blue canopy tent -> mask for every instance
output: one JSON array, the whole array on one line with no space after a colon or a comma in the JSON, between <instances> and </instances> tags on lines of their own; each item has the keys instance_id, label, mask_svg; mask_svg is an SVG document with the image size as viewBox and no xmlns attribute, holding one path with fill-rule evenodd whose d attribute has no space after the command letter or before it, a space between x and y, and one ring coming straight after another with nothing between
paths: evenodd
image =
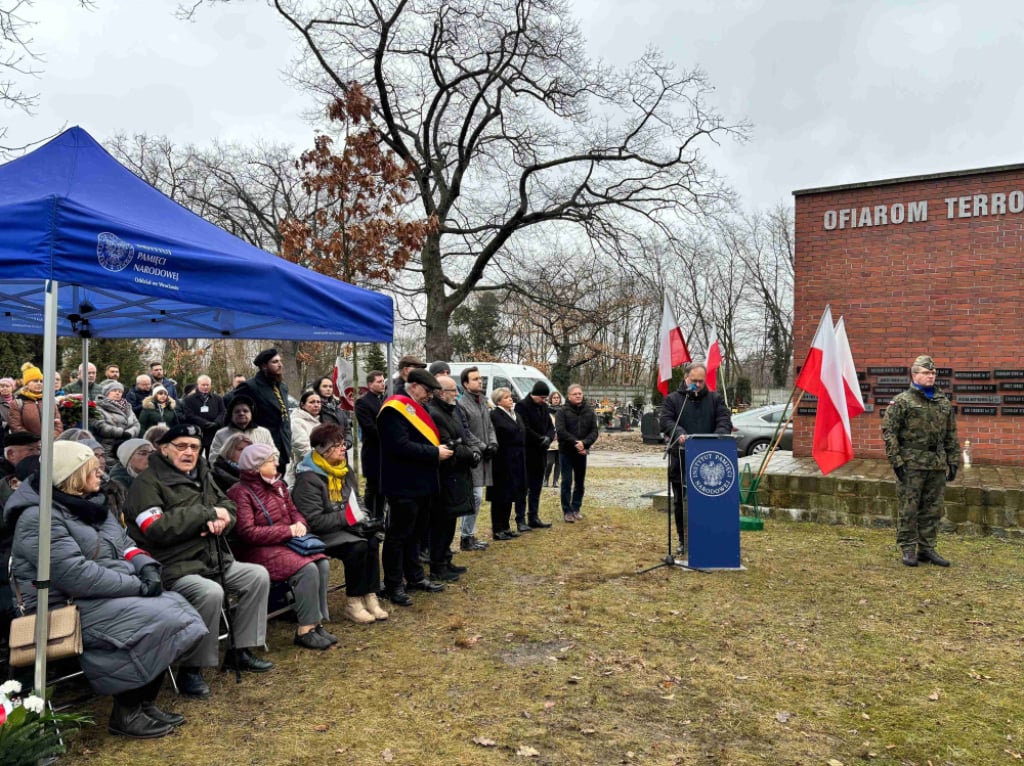
<instances>
[{"instance_id":1,"label":"blue canopy tent","mask_svg":"<svg viewBox=\"0 0 1024 766\"><path fill-rule=\"evenodd\" d=\"M44 381L55 379L57 335L75 335L82 338L263 338L390 343L393 336L393 299L317 274L253 247L182 207L123 167L85 131L75 126L29 154L0 167L0 331L44 335ZM46 584L49 578L49 515L41 514L39 580ZM51 477L53 435L51 422L42 435L41 474ZM37 646L46 645L46 593L42 592L37 622ZM35 685L38 690L45 689L45 653L37 653ZM53 386L44 386L44 412L54 408ZM42 507L51 504L50 481L42 481Z\"/></svg>"}]
</instances>

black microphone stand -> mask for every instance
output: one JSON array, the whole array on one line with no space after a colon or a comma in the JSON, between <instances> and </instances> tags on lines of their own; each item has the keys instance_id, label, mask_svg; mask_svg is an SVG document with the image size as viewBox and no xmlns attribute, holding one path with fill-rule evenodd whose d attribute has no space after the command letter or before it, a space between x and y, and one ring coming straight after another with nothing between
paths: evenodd
<instances>
[{"instance_id":1,"label":"black microphone stand","mask_svg":"<svg viewBox=\"0 0 1024 766\"><path fill-rule=\"evenodd\" d=\"M678 568L707 573L707 570L689 566L676 559L672 549L672 524L674 516L674 501L670 473L666 471L668 500L667 519L667 547L666 554L660 563L639 571L637 574L643 574L664 567ZM662 456L671 460L670 453L674 446L677 450L681 473L684 469L684 445L678 443L678 439L675 434L690 397L684 395L683 402L675 422L668 435L669 442ZM692 384L687 393L696 391L696 386ZM685 498L680 498L680 502L685 502ZM681 481L685 481L685 477L681 476Z\"/></svg>"}]
</instances>

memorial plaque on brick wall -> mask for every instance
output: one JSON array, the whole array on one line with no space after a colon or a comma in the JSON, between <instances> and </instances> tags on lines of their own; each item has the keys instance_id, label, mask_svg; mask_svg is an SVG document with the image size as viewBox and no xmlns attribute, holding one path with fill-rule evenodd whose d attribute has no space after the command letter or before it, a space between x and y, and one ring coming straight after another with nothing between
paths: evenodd
<instances>
[{"instance_id":1,"label":"memorial plaque on brick wall","mask_svg":"<svg viewBox=\"0 0 1024 766\"><path fill-rule=\"evenodd\" d=\"M1024 404L1024 395L1004 395L1002 398L1002 404Z\"/></svg>"},{"instance_id":2,"label":"memorial plaque on brick wall","mask_svg":"<svg viewBox=\"0 0 1024 766\"><path fill-rule=\"evenodd\" d=\"M868 394L871 390L871 384L862 382L860 384L860 389L862 394Z\"/></svg>"},{"instance_id":3,"label":"memorial plaque on brick wall","mask_svg":"<svg viewBox=\"0 0 1024 766\"><path fill-rule=\"evenodd\" d=\"M1024 391L1024 382L1003 382L999 384L999 390L1020 391Z\"/></svg>"},{"instance_id":4,"label":"memorial plaque on brick wall","mask_svg":"<svg viewBox=\"0 0 1024 766\"><path fill-rule=\"evenodd\" d=\"M974 380L989 380L991 377L991 371L985 370L955 370L952 377L959 379Z\"/></svg>"},{"instance_id":5,"label":"memorial plaque on brick wall","mask_svg":"<svg viewBox=\"0 0 1024 766\"><path fill-rule=\"evenodd\" d=\"M995 369L993 375L995 379L1024 379L1024 369Z\"/></svg>"},{"instance_id":6,"label":"memorial plaque on brick wall","mask_svg":"<svg viewBox=\"0 0 1024 766\"><path fill-rule=\"evenodd\" d=\"M959 394L955 397L958 404L1000 404L1004 403L1003 398L998 395L981 395Z\"/></svg>"},{"instance_id":7,"label":"memorial plaque on brick wall","mask_svg":"<svg viewBox=\"0 0 1024 766\"><path fill-rule=\"evenodd\" d=\"M887 406L892 403L893 397L884 397L874 396L874 404L881 406Z\"/></svg>"},{"instance_id":8,"label":"memorial plaque on brick wall","mask_svg":"<svg viewBox=\"0 0 1024 766\"><path fill-rule=\"evenodd\" d=\"M883 366L881 367L868 367L867 372L870 375L902 375L906 376L909 372L909 368L897 366Z\"/></svg>"},{"instance_id":9,"label":"memorial plaque on brick wall","mask_svg":"<svg viewBox=\"0 0 1024 766\"><path fill-rule=\"evenodd\" d=\"M903 392L907 390L908 386L890 386L876 385L874 389L874 393L880 395L895 395Z\"/></svg>"},{"instance_id":10,"label":"memorial plaque on brick wall","mask_svg":"<svg viewBox=\"0 0 1024 766\"><path fill-rule=\"evenodd\" d=\"M943 377L947 378L952 377L953 373L953 369L948 367L936 367L936 373L937 377Z\"/></svg>"},{"instance_id":11,"label":"memorial plaque on brick wall","mask_svg":"<svg viewBox=\"0 0 1024 766\"><path fill-rule=\"evenodd\" d=\"M879 376L876 381L876 385L896 385L904 387L904 388L908 386L910 381L906 376Z\"/></svg>"},{"instance_id":12,"label":"memorial plaque on brick wall","mask_svg":"<svg viewBox=\"0 0 1024 766\"><path fill-rule=\"evenodd\" d=\"M948 390L951 384L951 380L948 378L937 378L935 382L935 386L939 388Z\"/></svg>"},{"instance_id":13,"label":"memorial plaque on brick wall","mask_svg":"<svg viewBox=\"0 0 1024 766\"><path fill-rule=\"evenodd\" d=\"M867 375L868 374L863 371L857 371L857 379L862 382L866 380Z\"/></svg>"},{"instance_id":14,"label":"memorial plaque on brick wall","mask_svg":"<svg viewBox=\"0 0 1024 766\"><path fill-rule=\"evenodd\" d=\"M981 406L962 406L960 409L960 413L964 415L975 416L993 416L997 415L997 407Z\"/></svg>"},{"instance_id":15,"label":"memorial plaque on brick wall","mask_svg":"<svg viewBox=\"0 0 1024 766\"><path fill-rule=\"evenodd\" d=\"M800 400L804 402L808 402L815 405L818 400L818 396L804 392Z\"/></svg>"},{"instance_id":16,"label":"memorial plaque on brick wall","mask_svg":"<svg viewBox=\"0 0 1024 766\"><path fill-rule=\"evenodd\" d=\"M995 393L998 387L994 384L954 384L952 390L957 393Z\"/></svg>"},{"instance_id":17,"label":"memorial plaque on brick wall","mask_svg":"<svg viewBox=\"0 0 1024 766\"><path fill-rule=\"evenodd\" d=\"M1004 416L1024 416L1024 407L1001 407L1001 414Z\"/></svg>"},{"instance_id":18,"label":"memorial plaque on brick wall","mask_svg":"<svg viewBox=\"0 0 1024 766\"><path fill-rule=\"evenodd\" d=\"M816 407L807 407L801 406L797 408L797 415L816 415Z\"/></svg>"}]
</instances>

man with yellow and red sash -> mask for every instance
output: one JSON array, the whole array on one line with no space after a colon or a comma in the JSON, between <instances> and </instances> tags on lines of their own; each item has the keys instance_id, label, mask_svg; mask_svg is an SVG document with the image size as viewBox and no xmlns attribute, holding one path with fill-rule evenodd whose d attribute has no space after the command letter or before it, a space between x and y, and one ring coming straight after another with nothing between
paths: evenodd
<instances>
[{"instance_id":1,"label":"man with yellow and red sash","mask_svg":"<svg viewBox=\"0 0 1024 766\"><path fill-rule=\"evenodd\" d=\"M428 521L431 498L440 491L438 464L452 457L454 451L440 442L437 427L423 405L433 392L442 388L435 377L424 369L413 369L406 380L405 395L392 395L383 404L377 416L377 425L381 455L380 490L387 498L389 512L382 554L383 575L386 595L394 603L401 606L411 606L413 602L406 589L433 592L444 590L444 586L427 579L419 559L418 538Z\"/></svg>"}]
</instances>

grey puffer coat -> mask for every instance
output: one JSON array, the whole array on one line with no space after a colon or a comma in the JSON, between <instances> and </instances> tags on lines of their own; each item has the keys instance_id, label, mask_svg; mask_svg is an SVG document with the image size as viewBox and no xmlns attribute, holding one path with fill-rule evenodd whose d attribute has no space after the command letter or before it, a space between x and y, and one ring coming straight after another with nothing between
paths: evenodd
<instances>
[{"instance_id":1,"label":"grey puffer coat","mask_svg":"<svg viewBox=\"0 0 1024 766\"><path fill-rule=\"evenodd\" d=\"M129 406L123 410L116 402L104 398L97 401L95 420L90 419L90 428L104 448L108 466L118 464L116 450L127 439L138 437L141 431L141 426L135 414Z\"/></svg>"},{"instance_id":2,"label":"grey puffer coat","mask_svg":"<svg viewBox=\"0 0 1024 766\"><path fill-rule=\"evenodd\" d=\"M55 501L51 516L52 530L50 608L62 606L73 596L81 615L84 652L79 661L89 683L97 694L116 694L143 686L162 672L208 633L203 619L181 595L168 591L157 597L141 597L139 573L144 566L158 562L136 547L112 515L99 506L92 524ZM32 581L36 579L39 544L39 495L37 487L24 481L5 506L5 522L14 526L13 573L28 612L35 612L37 597Z\"/></svg>"}]
</instances>

